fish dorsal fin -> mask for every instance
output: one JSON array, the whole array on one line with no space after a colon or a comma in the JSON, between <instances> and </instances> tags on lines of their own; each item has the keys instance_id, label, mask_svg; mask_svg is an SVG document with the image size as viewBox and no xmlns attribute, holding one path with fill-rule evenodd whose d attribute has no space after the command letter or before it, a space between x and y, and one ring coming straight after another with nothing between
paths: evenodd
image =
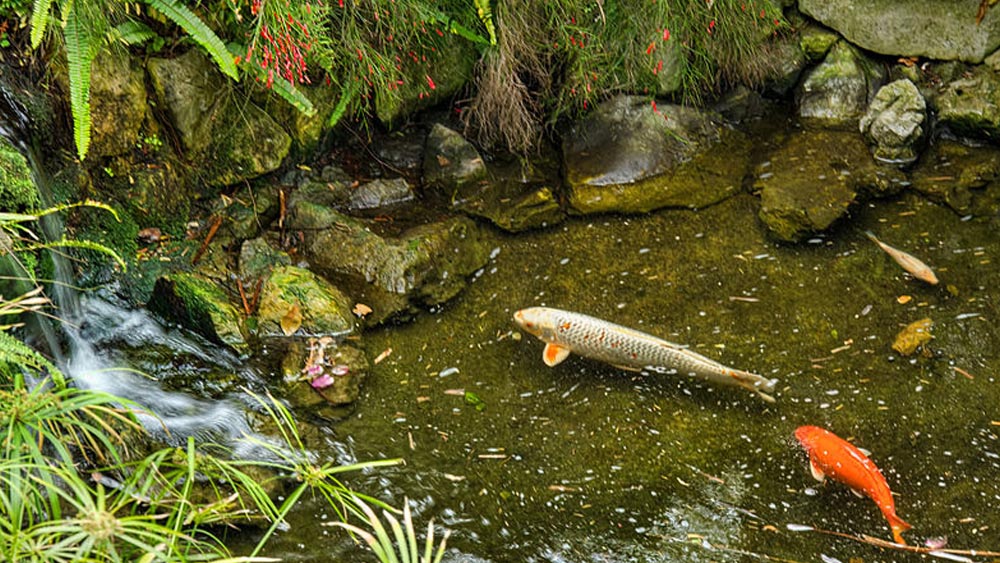
<instances>
[{"instance_id":1,"label":"fish dorsal fin","mask_svg":"<svg viewBox=\"0 0 1000 563\"><path fill-rule=\"evenodd\" d=\"M809 465L811 474L813 478L820 482L824 482L826 477L824 472L818 467L814 460L810 459Z\"/></svg>"},{"instance_id":2,"label":"fish dorsal fin","mask_svg":"<svg viewBox=\"0 0 1000 563\"><path fill-rule=\"evenodd\" d=\"M560 363L568 357L570 353L570 349L551 343L547 343L543 351L543 361L547 366L552 367Z\"/></svg>"}]
</instances>

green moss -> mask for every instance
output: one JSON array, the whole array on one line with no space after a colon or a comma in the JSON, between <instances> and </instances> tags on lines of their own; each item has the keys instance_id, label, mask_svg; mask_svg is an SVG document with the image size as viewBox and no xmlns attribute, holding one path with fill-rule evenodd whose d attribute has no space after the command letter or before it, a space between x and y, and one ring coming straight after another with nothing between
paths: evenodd
<instances>
[{"instance_id":1,"label":"green moss","mask_svg":"<svg viewBox=\"0 0 1000 563\"><path fill-rule=\"evenodd\" d=\"M8 140L0 138L0 208L11 211L22 210L38 206L39 197L31 171L26 159Z\"/></svg>"},{"instance_id":2,"label":"green moss","mask_svg":"<svg viewBox=\"0 0 1000 563\"><path fill-rule=\"evenodd\" d=\"M225 292L213 282L195 274L187 273L174 273L158 279L148 306L153 311L217 342L228 345L238 352L246 352L249 348L241 332L242 316L230 302Z\"/></svg>"}]
</instances>

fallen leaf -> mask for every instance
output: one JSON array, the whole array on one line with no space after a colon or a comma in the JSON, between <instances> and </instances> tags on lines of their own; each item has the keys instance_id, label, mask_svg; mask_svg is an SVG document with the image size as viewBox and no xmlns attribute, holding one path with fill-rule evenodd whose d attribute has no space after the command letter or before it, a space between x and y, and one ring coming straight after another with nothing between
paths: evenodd
<instances>
[{"instance_id":1,"label":"fallen leaf","mask_svg":"<svg viewBox=\"0 0 1000 563\"><path fill-rule=\"evenodd\" d=\"M374 359L372 363L377 364L386 359L392 352L392 348L387 348Z\"/></svg>"},{"instance_id":2,"label":"fallen leaf","mask_svg":"<svg viewBox=\"0 0 1000 563\"><path fill-rule=\"evenodd\" d=\"M909 303L912 299L913 298L909 295L901 295L897 297L897 302L900 304L904 304Z\"/></svg>"},{"instance_id":3,"label":"fallen leaf","mask_svg":"<svg viewBox=\"0 0 1000 563\"><path fill-rule=\"evenodd\" d=\"M451 161L444 156L439 154L440 155L436 155L436 158L440 167L444 168L449 166Z\"/></svg>"},{"instance_id":4,"label":"fallen leaf","mask_svg":"<svg viewBox=\"0 0 1000 563\"><path fill-rule=\"evenodd\" d=\"M929 318L925 318L911 323L898 334L892 346L892 349L904 356L910 355L933 338L930 331L934 322Z\"/></svg>"},{"instance_id":5,"label":"fallen leaf","mask_svg":"<svg viewBox=\"0 0 1000 563\"><path fill-rule=\"evenodd\" d=\"M290 336L296 332L300 328L303 319L301 311L298 305L293 305L280 320L280 325L283 332L286 336Z\"/></svg>"},{"instance_id":6,"label":"fallen leaf","mask_svg":"<svg viewBox=\"0 0 1000 563\"><path fill-rule=\"evenodd\" d=\"M316 389L322 389L328 387L334 383L334 379L328 374L323 374L318 377L314 379L310 382L311 386Z\"/></svg>"},{"instance_id":7,"label":"fallen leaf","mask_svg":"<svg viewBox=\"0 0 1000 563\"><path fill-rule=\"evenodd\" d=\"M369 314L373 312L373 309L366 305L362 303L356 303L352 311L357 317L363 318Z\"/></svg>"}]
</instances>

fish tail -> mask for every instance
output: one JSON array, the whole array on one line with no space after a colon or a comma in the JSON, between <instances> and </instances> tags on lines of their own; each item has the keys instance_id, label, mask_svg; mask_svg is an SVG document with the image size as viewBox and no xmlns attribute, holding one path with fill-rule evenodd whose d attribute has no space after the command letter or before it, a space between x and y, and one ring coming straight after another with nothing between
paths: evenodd
<instances>
[{"instance_id":1,"label":"fish tail","mask_svg":"<svg viewBox=\"0 0 1000 563\"><path fill-rule=\"evenodd\" d=\"M877 243L881 242L879 240L874 233L869 230L867 230L863 232L869 239L876 243Z\"/></svg>"},{"instance_id":2,"label":"fish tail","mask_svg":"<svg viewBox=\"0 0 1000 563\"><path fill-rule=\"evenodd\" d=\"M777 379L768 379L760 375L740 370L730 370L730 374L741 386L754 392L764 400L769 403L774 403L776 399L768 393L773 392L777 383Z\"/></svg>"},{"instance_id":3,"label":"fish tail","mask_svg":"<svg viewBox=\"0 0 1000 563\"><path fill-rule=\"evenodd\" d=\"M895 542L902 545L906 545L906 543L902 537L901 533L912 528L912 526L898 517L894 512L886 516L891 528L893 536Z\"/></svg>"}]
</instances>

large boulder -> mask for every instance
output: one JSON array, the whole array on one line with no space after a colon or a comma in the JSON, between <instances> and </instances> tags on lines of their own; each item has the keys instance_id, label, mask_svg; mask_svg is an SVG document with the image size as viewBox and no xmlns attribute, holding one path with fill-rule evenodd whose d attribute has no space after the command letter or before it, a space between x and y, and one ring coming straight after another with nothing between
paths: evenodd
<instances>
[{"instance_id":1,"label":"large boulder","mask_svg":"<svg viewBox=\"0 0 1000 563\"><path fill-rule=\"evenodd\" d=\"M289 151L292 140L278 123L252 102L237 100L227 80L200 50L193 49L174 59L153 58L146 64L159 105L167 114L178 134L187 159L201 162L200 178L210 186L224 186L251 179L278 168Z\"/></svg>"},{"instance_id":2,"label":"large boulder","mask_svg":"<svg viewBox=\"0 0 1000 563\"><path fill-rule=\"evenodd\" d=\"M489 251L476 224L468 218L460 217L418 226L396 237L383 237L373 232L365 222L341 215L335 225L310 235L305 246L305 253L313 267L359 301L374 309L367 322L379 322L418 305L436 305L451 299L465 287L467 277L487 263Z\"/></svg>"},{"instance_id":3,"label":"large boulder","mask_svg":"<svg viewBox=\"0 0 1000 563\"><path fill-rule=\"evenodd\" d=\"M822 63L810 70L799 86L796 96L800 117L811 123L826 126L853 125L866 110L870 101L885 80L885 72L880 65L869 59L849 44L841 42L834 45L827 54Z\"/></svg>"},{"instance_id":4,"label":"large boulder","mask_svg":"<svg viewBox=\"0 0 1000 563\"><path fill-rule=\"evenodd\" d=\"M663 207L701 208L718 202L739 191L745 169L737 164L749 155L749 143L742 134L723 127L707 114L688 107L664 104L658 107L646 98L619 96L606 102L564 134L563 150L569 205L577 213L623 212L632 213L646 212Z\"/></svg>"},{"instance_id":5,"label":"large boulder","mask_svg":"<svg viewBox=\"0 0 1000 563\"><path fill-rule=\"evenodd\" d=\"M878 160L893 163L909 163L915 161L925 137L926 103L916 86L909 79L902 79L893 82L880 89L860 122L860 130L873 148L873 156Z\"/></svg>"},{"instance_id":6,"label":"large boulder","mask_svg":"<svg viewBox=\"0 0 1000 563\"><path fill-rule=\"evenodd\" d=\"M890 56L921 57L944 60L959 60L978 63L1000 46L1000 10L989 9L982 21L977 24L976 15L982 0L957 0L937 1L915 0L868 0L861 2L853 0L799 0L798 5L801 11L840 33L852 43L870 51Z\"/></svg>"},{"instance_id":7,"label":"large boulder","mask_svg":"<svg viewBox=\"0 0 1000 563\"><path fill-rule=\"evenodd\" d=\"M479 57L477 50L468 48L465 40L454 34L447 34L433 52L426 55L426 60L416 61L411 64L407 61L402 82L394 88L376 88L374 103L376 115L381 122L390 126L396 124L404 117L417 111L435 106L451 98L461 90L472 76L474 67Z\"/></svg>"},{"instance_id":8,"label":"large boulder","mask_svg":"<svg viewBox=\"0 0 1000 563\"><path fill-rule=\"evenodd\" d=\"M130 55L111 49L105 49L100 51L92 66L90 86L91 112L91 142L88 155L96 158L124 154L137 147L140 139L140 132L148 109L144 69Z\"/></svg>"},{"instance_id":9,"label":"large boulder","mask_svg":"<svg viewBox=\"0 0 1000 563\"><path fill-rule=\"evenodd\" d=\"M979 66L960 78L949 82L944 92L937 96L934 100L938 114L938 124L948 128L955 133L962 136L995 140L1000 139L1000 74L986 66Z\"/></svg>"}]
</instances>

